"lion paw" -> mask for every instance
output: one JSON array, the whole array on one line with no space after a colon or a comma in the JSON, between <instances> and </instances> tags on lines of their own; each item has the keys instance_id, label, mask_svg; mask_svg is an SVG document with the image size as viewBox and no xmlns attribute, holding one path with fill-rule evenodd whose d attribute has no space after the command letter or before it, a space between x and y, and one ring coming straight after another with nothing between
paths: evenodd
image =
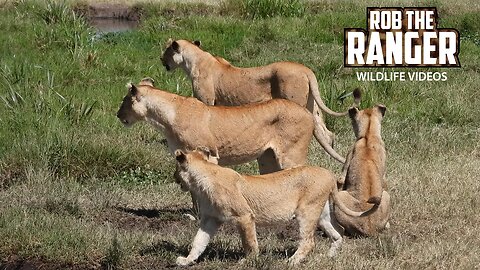
<instances>
[{"instance_id":1,"label":"lion paw","mask_svg":"<svg viewBox=\"0 0 480 270\"><path fill-rule=\"evenodd\" d=\"M337 240L332 243L327 255L330 258L332 258L336 256L338 252L339 248L340 249L343 242L343 241L344 240L340 239L338 240Z\"/></svg>"},{"instance_id":2,"label":"lion paw","mask_svg":"<svg viewBox=\"0 0 480 270\"><path fill-rule=\"evenodd\" d=\"M327 256L330 258L334 258L337 254L337 249L331 248L328 252Z\"/></svg>"},{"instance_id":3,"label":"lion paw","mask_svg":"<svg viewBox=\"0 0 480 270\"><path fill-rule=\"evenodd\" d=\"M193 261L188 259L187 257L183 257L181 256L176 259L176 264L180 266L187 266L193 264Z\"/></svg>"},{"instance_id":4,"label":"lion paw","mask_svg":"<svg viewBox=\"0 0 480 270\"><path fill-rule=\"evenodd\" d=\"M302 259L304 259L299 256L294 255L290 257L287 261L288 264L292 266L295 265L299 264L302 260Z\"/></svg>"},{"instance_id":5,"label":"lion paw","mask_svg":"<svg viewBox=\"0 0 480 270\"><path fill-rule=\"evenodd\" d=\"M195 216L194 216L190 214L186 213L182 215L187 218L189 220L193 221L197 220Z\"/></svg>"}]
</instances>

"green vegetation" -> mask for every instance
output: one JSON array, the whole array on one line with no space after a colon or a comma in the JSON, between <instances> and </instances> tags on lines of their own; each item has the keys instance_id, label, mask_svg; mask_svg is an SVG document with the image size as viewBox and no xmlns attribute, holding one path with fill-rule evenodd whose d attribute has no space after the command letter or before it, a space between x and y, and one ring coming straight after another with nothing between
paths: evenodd
<instances>
[{"instance_id":1,"label":"green vegetation","mask_svg":"<svg viewBox=\"0 0 480 270\"><path fill-rule=\"evenodd\" d=\"M251 0L243 1L243 12L248 16L255 18L265 18L278 16L287 17L299 17L304 15L306 8L304 2L297 0L265 0L257 1Z\"/></svg>"},{"instance_id":2,"label":"green vegetation","mask_svg":"<svg viewBox=\"0 0 480 270\"><path fill-rule=\"evenodd\" d=\"M97 36L84 18L72 12L75 3L27 1L14 1L0 4L0 162L0 263L23 261L60 268L162 268L171 265L177 256L186 254L198 225L181 216L189 211L190 199L173 181L174 162L162 140L163 136L145 123L126 130L114 116L126 91L125 84L150 75L159 87L183 95L191 95L191 84L182 71L167 73L159 60L167 38L200 39L205 50L228 59L234 65L247 67L285 60L300 62L311 68L317 76L322 96L329 107L339 111L347 108L351 101L338 99L344 92L359 87L364 91L363 108L382 102L388 109L383 125L383 135L388 151L387 177L393 204L392 228L378 237L366 239L346 239L343 250L334 261L326 257L329 240L319 237L316 249L303 266L307 269L331 268L420 269L472 269L480 265L479 209L480 139L480 96L480 25L478 5L461 2L436 1L414 2L409 5L438 6L441 27L458 28L462 36L460 57L462 69L417 69L449 73L447 82L358 82L353 69L343 69L343 29L347 27L365 27L365 7L379 4L374 1L325 1L267 0L226 1L218 5L165 3L136 3L143 17L139 30ZM296 248L294 228L291 224L285 229L260 229L259 238L261 256L241 266L236 261L242 257L239 239L232 226L225 226L213 241L196 268L222 269L235 268L285 269L284 259ZM337 135L336 150L345 155L353 142L353 133L348 119L326 117L327 125ZM312 143L308 163L324 166L339 174L341 167L329 158L317 143ZM255 163L234 167L243 173L256 173Z\"/></svg>"}]
</instances>

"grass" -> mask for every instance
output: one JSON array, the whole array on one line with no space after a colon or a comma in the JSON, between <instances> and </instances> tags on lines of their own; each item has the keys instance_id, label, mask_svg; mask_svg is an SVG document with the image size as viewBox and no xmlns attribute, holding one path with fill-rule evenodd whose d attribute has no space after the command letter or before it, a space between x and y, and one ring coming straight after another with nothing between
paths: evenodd
<instances>
[{"instance_id":1,"label":"grass","mask_svg":"<svg viewBox=\"0 0 480 270\"><path fill-rule=\"evenodd\" d=\"M263 0L259 1L249 0L245 0L243 3L243 12L248 16L255 18L266 18L279 16L286 17L300 17L304 15L306 7L305 8L305 3L298 0Z\"/></svg>"},{"instance_id":2,"label":"grass","mask_svg":"<svg viewBox=\"0 0 480 270\"><path fill-rule=\"evenodd\" d=\"M140 2L135 4L144 14L138 31L110 34L97 39L85 19L71 12L75 3L20 1L0 5L0 110L0 264L25 262L49 268L159 269L171 266L177 256L186 254L198 224L188 221L181 215L189 212L190 200L173 181L174 163L163 142L163 136L145 123L125 130L114 115L126 90L124 84L150 75L160 87L182 95L191 95L191 84L182 72L166 73L159 60L165 41L169 38L200 39L205 49L239 66L263 65L274 61L289 60L304 63L314 71L318 79L322 96L329 107L343 111L350 103L348 98L343 103L337 99L344 92L359 87L364 90L363 108L382 102L388 107L382 130L388 153L387 177L393 202L392 228L378 237L363 239L347 238L341 253L334 261L325 257L330 242L321 236L314 251L302 267L306 269L330 268L347 269L473 269L479 267L479 198L480 138L478 85L480 85L479 7L477 2L422 1L408 4L438 7L441 27L458 28L461 34L461 69L425 69L425 71L447 71L447 82L357 82L354 70L343 68L343 27L365 27L365 7L379 5L379 1L319 1L306 3L302 1L228 1L217 4ZM239 239L232 226L225 226L207 249L206 254L194 268L222 269L231 268L285 269L284 259L294 251L296 246L295 226L289 225L285 228L259 229L261 256L242 265L236 263L242 257ZM349 119L326 117L328 127L337 135L336 149L344 155L354 141ZM317 143L312 143L309 152L309 163L326 167L339 174L340 166L329 158ZM234 167L243 173L256 173L255 163ZM299 5L293 8L277 7L274 3ZM392 7L400 2L389 1Z\"/></svg>"}]
</instances>

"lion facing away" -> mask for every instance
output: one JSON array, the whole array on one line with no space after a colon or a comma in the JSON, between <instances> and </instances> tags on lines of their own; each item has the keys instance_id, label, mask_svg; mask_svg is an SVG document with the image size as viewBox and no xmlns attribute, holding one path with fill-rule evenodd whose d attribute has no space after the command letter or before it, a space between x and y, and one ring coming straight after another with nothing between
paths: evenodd
<instances>
[{"instance_id":1,"label":"lion facing away","mask_svg":"<svg viewBox=\"0 0 480 270\"><path fill-rule=\"evenodd\" d=\"M181 67L192 81L193 95L207 105L214 105L235 106L261 102L277 98L288 99L306 108L314 115L315 127L315 136L321 145L327 152L331 156L340 162L344 163L345 159L332 148L334 134L326 128L322 114L322 110L333 116L345 116L347 112L337 113L328 108L320 97L317 80L312 70L298 63L288 62L278 62L265 66L246 68L235 67L221 57L216 57L201 49L199 41L192 42L184 40L169 41L162 57L162 62L168 71ZM359 102L357 96L355 102Z\"/></svg>"},{"instance_id":2,"label":"lion facing away","mask_svg":"<svg viewBox=\"0 0 480 270\"><path fill-rule=\"evenodd\" d=\"M342 237L334 228L331 222L329 214L327 201L331 196L337 205L351 215L358 216L368 214L367 212L355 212L348 209L338 200L337 182L333 174L329 171L320 167L300 166L265 175L255 176L241 175L231 169L221 167L211 162L210 152L194 151L186 153L179 150L175 152L177 163L175 175L176 182L180 184L183 190L193 192L198 199L200 215L200 227L194 239L188 257L177 257L177 265L190 265L201 255L219 227L225 222L233 222L238 228L246 255L257 255L259 251L256 235L256 225L269 224L288 221L294 218L299 222L300 241L297 251L289 259L289 263L296 264L303 260L308 253L313 249L315 242L315 229L320 226L333 241L328 256L334 256L342 242Z\"/></svg>"},{"instance_id":3,"label":"lion facing away","mask_svg":"<svg viewBox=\"0 0 480 270\"><path fill-rule=\"evenodd\" d=\"M373 108L360 111L356 108L350 108L349 113L356 138L356 141L351 151L347 156L347 160L343 169L343 176L340 183L343 187L343 191L339 191L339 196L349 209L353 209L357 211L362 211L375 205L375 210L368 216L353 218L337 208L334 209L335 216L340 225L351 235L368 236L376 235L385 228L388 227L388 221L390 214L390 196L386 189L385 169L386 153L384 143L381 136L381 122L386 111L386 107L382 105L378 105Z\"/></svg>"}]
</instances>

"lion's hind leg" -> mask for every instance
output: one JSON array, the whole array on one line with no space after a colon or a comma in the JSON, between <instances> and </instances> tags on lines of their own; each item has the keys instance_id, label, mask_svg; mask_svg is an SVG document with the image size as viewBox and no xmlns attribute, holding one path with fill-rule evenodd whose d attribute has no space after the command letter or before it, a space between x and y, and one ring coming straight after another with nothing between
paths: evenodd
<instances>
[{"instance_id":1,"label":"lion's hind leg","mask_svg":"<svg viewBox=\"0 0 480 270\"><path fill-rule=\"evenodd\" d=\"M343 230L336 221L332 215L329 202L327 201L320 216L318 223L320 227L331 240L333 241L329 250L328 255L330 257L334 257L337 253L338 249L340 249L343 241L342 235L339 232L339 231L343 233Z\"/></svg>"},{"instance_id":2,"label":"lion's hind leg","mask_svg":"<svg viewBox=\"0 0 480 270\"><path fill-rule=\"evenodd\" d=\"M235 220L238 229L240 233L243 247L246 256L254 256L258 255L259 251L257 239L256 234L256 228L253 213L246 213L246 214L236 217Z\"/></svg>"},{"instance_id":3,"label":"lion's hind leg","mask_svg":"<svg viewBox=\"0 0 480 270\"><path fill-rule=\"evenodd\" d=\"M300 263L308 254L314 248L315 244L315 232L317 225L318 218L320 214L321 209L315 209L318 207L299 207L296 212L296 218L298 222L299 226L299 230L300 240L298 247L296 251L288 260L288 264L294 265ZM316 204L311 206L317 206Z\"/></svg>"},{"instance_id":4,"label":"lion's hind leg","mask_svg":"<svg viewBox=\"0 0 480 270\"><path fill-rule=\"evenodd\" d=\"M389 218L390 220L390 210L391 212L390 205L390 196L388 192L387 191L383 191L382 196L382 200L380 204L379 210L380 214L380 218L379 218L377 230L380 232L387 229L387 231L390 227Z\"/></svg>"}]
</instances>

